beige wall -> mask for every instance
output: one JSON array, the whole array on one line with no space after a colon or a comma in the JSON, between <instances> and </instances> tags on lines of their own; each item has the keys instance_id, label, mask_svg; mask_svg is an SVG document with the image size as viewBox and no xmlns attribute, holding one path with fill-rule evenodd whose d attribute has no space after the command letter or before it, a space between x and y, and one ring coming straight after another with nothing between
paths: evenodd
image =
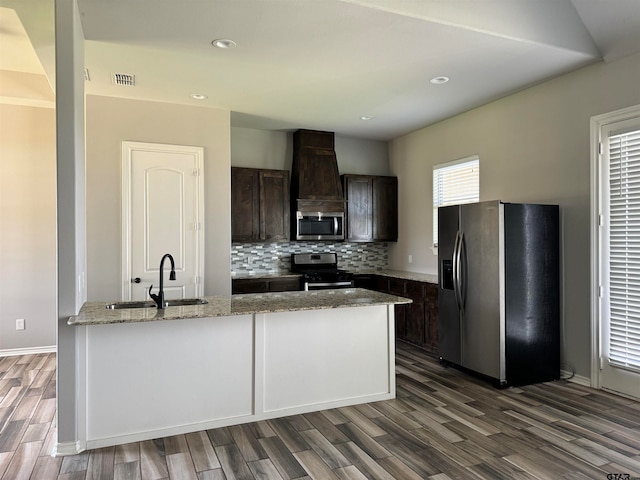
<instances>
[{"instance_id":1,"label":"beige wall","mask_svg":"<svg viewBox=\"0 0 640 480\"><path fill-rule=\"evenodd\" d=\"M390 145L391 172L399 177L399 242L390 246L390 263L393 268L437 274L437 258L430 249L432 241L432 165L476 154L480 156L480 200L498 199L509 202L557 203L561 206L562 267L563 369L576 369L578 375L590 378L590 352L591 338L589 293L590 263L590 117L640 103L640 54L608 64L601 63L566 75L394 140ZM413 264L407 262L409 253L413 256Z\"/></svg>"},{"instance_id":2,"label":"beige wall","mask_svg":"<svg viewBox=\"0 0 640 480\"><path fill-rule=\"evenodd\" d=\"M204 147L205 241L205 295L230 294L230 128L229 111L224 110L88 95L86 101L87 177L88 300L117 300L121 297L121 141L131 141L196 146Z\"/></svg>"},{"instance_id":3,"label":"beige wall","mask_svg":"<svg viewBox=\"0 0 640 480\"><path fill-rule=\"evenodd\" d=\"M293 150L293 133L284 131L271 131L234 127L231 131L231 165L241 167L291 170ZM348 174L389 175L388 147L386 142L359 139L335 135L335 150L340 174Z\"/></svg>"},{"instance_id":4,"label":"beige wall","mask_svg":"<svg viewBox=\"0 0 640 480\"><path fill-rule=\"evenodd\" d=\"M56 345L56 166L55 109L0 104L0 351ZM15 322L18 318L26 320L26 330L15 331Z\"/></svg>"}]
</instances>

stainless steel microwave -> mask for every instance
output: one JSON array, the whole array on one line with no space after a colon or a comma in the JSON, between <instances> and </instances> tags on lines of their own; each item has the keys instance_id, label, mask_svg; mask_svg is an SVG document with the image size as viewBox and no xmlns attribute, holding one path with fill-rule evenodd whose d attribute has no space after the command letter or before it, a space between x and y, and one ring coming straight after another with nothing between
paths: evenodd
<instances>
[{"instance_id":1,"label":"stainless steel microwave","mask_svg":"<svg viewBox=\"0 0 640 480\"><path fill-rule=\"evenodd\" d=\"M296 240L344 240L345 236L344 229L344 212L304 212L298 211L296 215Z\"/></svg>"}]
</instances>

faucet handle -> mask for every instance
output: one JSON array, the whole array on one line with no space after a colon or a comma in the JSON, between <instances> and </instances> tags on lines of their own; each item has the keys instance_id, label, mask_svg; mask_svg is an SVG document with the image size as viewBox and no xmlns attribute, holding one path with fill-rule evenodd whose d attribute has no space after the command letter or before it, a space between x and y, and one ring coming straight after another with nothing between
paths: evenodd
<instances>
[{"instance_id":1,"label":"faucet handle","mask_svg":"<svg viewBox=\"0 0 640 480\"><path fill-rule=\"evenodd\" d=\"M155 302L158 307L158 308L162 308L161 302L162 304L162 302L159 294L155 294L151 293L151 291L153 287L153 285L152 284L149 288L149 295L154 302Z\"/></svg>"}]
</instances>

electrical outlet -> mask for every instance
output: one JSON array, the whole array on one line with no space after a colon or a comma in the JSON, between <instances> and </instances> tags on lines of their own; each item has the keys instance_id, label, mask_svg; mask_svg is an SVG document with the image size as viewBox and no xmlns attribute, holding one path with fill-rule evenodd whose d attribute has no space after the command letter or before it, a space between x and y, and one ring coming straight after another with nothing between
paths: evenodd
<instances>
[{"instance_id":1,"label":"electrical outlet","mask_svg":"<svg viewBox=\"0 0 640 480\"><path fill-rule=\"evenodd\" d=\"M16 330L25 330L25 320L23 319L16 319Z\"/></svg>"},{"instance_id":2,"label":"electrical outlet","mask_svg":"<svg viewBox=\"0 0 640 480\"><path fill-rule=\"evenodd\" d=\"M413 257L410 253L408 256L408 263L410 263L410 265L413 261Z\"/></svg>"}]
</instances>

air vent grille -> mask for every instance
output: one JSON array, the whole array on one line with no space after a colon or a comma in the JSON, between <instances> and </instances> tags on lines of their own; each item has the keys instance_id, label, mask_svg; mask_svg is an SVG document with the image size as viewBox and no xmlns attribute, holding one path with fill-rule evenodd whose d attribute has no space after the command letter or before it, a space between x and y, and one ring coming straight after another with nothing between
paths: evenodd
<instances>
[{"instance_id":1,"label":"air vent grille","mask_svg":"<svg viewBox=\"0 0 640 480\"><path fill-rule=\"evenodd\" d=\"M130 74L117 73L113 73L113 80L114 84L118 85L131 86L135 86L135 76Z\"/></svg>"}]
</instances>

